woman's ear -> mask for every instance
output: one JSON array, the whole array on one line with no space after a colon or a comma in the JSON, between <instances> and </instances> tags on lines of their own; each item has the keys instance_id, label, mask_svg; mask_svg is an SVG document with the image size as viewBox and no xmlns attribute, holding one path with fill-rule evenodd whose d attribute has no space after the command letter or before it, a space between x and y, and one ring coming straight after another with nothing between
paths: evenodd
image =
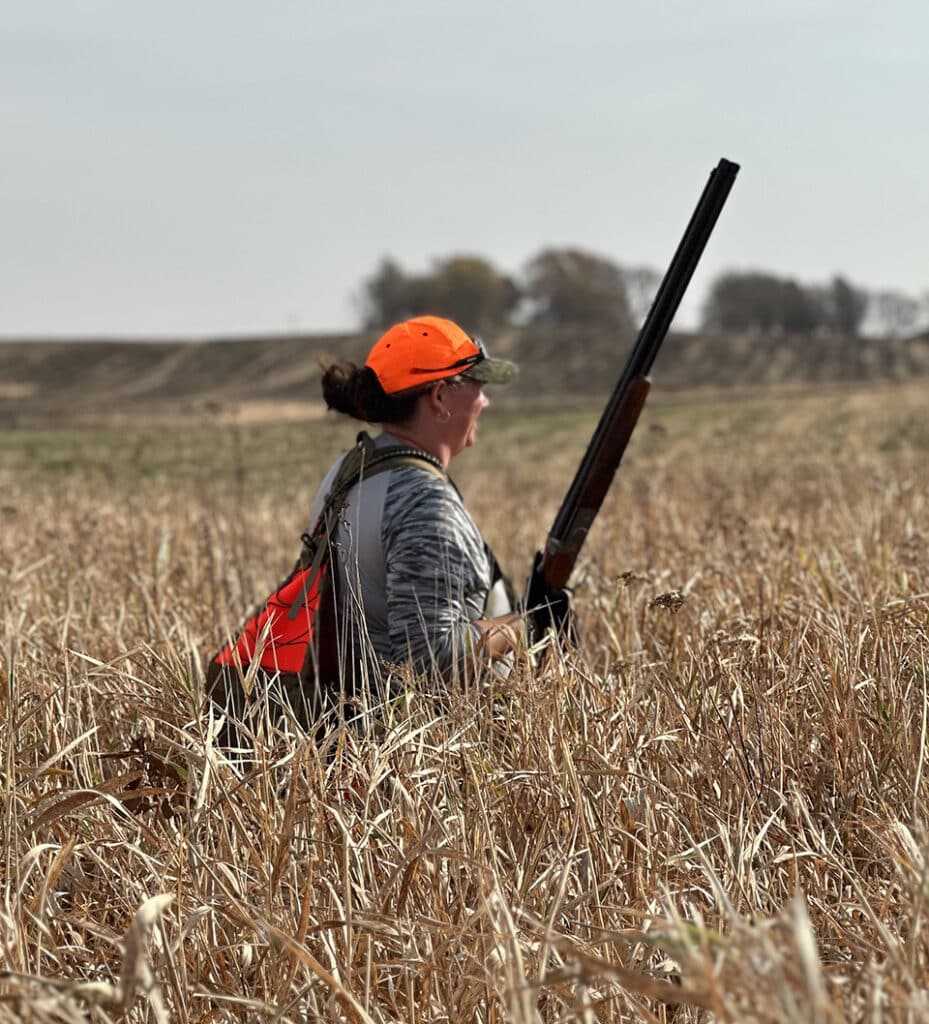
<instances>
[{"instance_id":1,"label":"woman's ear","mask_svg":"<svg viewBox=\"0 0 929 1024\"><path fill-rule=\"evenodd\" d=\"M446 394L448 389L445 381L440 380L435 383L428 393L430 410L437 415L445 409Z\"/></svg>"}]
</instances>

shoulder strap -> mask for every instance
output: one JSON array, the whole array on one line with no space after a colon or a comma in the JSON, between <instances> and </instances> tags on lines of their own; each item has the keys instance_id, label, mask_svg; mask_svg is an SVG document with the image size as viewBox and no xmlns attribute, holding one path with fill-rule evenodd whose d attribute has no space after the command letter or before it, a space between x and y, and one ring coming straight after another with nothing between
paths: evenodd
<instances>
[{"instance_id":1,"label":"shoulder strap","mask_svg":"<svg viewBox=\"0 0 929 1024\"><path fill-rule=\"evenodd\" d=\"M292 619L297 615L313 585L331 554L328 540L345 505L348 493L356 484L379 473L405 465L410 465L450 481L439 459L432 455L414 447L394 446L378 449L368 433L362 430L357 437L355 446L346 453L327 494L313 532L302 536L303 548L298 564L310 568L304 586L291 605L287 616Z\"/></svg>"},{"instance_id":2,"label":"shoulder strap","mask_svg":"<svg viewBox=\"0 0 929 1024\"><path fill-rule=\"evenodd\" d=\"M326 501L344 500L344 496L356 483L382 472L404 465L412 465L447 480L447 474L439 459L429 453L415 447L394 445L378 449L374 442L366 432L362 431L358 436L355 446L345 457Z\"/></svg>"},{"instance_id":3,"label":"shoulder strap","mask_svg":"<svg viewBox=\"0 0 929 1024\"><path fill-rule=\"evenodd\" d=\"M377 449L373 439L363 430L358 435L355 446L346 453L326 496L311 540L316 540L329 533L337 517L344 509L348 492L358 483L379 473L406 465L413 466L440 477L444 480L449 480L444 468L438 458L420 449L404 446L392 446Z\"/></svg>"},{"instance_id":4,"label":"shoulder strap","mask_svg":"<svg viewBox=\"0 0 929 1024\"><path fill-rule=\"evenodd\" d=\"M447 474L440 460L434 455L412 446L394 445L378 449L367 433L363 431L359 435L355 446L364 448L366 456L360 468L359 480L404 464L411 465L446 479Z\"/></svg>"}]
</instances>

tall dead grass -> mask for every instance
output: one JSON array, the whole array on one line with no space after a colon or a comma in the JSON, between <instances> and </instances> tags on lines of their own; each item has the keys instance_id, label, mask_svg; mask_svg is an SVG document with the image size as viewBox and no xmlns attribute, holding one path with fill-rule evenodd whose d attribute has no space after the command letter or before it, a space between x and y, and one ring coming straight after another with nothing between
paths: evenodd
<instances>
[{"instance_id":1,"label":"tall dead grass","mask_svg":"<svg viewBox=\"0 0 929 1024\"><path fill-rule=\"evenodd\" d=\"M297 423L287 432L207 433L191 468L158 431L141 438L127 467L117 446L67 467L49 461L54 435L24 463L5 438L0 543L3 826L0 1021L672 1021L928 1021L926 735L929 712L929 445L916 393L732 406L650 407L579 570L577 602L585 639L575 655L522 660L510 678L435 702L412 679L406 697L379 712L375 737L340 736L330 758L297 734L265 736L253 772L223 757L201 695L198 664L291 562L318 470L351 434ZM590 418L488 420L480 449L463 459L462 484L476 517L514 575L529 564L592 425Z\"/></svg>"}]
</instances>

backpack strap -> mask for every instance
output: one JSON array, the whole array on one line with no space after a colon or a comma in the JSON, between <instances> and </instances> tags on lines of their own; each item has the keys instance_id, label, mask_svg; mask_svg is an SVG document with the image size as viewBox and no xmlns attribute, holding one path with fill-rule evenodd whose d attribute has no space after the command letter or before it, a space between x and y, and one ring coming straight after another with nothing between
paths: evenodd
<instances>
[{"instance_id":1,"label":"backpack strap","mask_svg":"<svg viewBox=\"0 0 929 1024\"><path fill-rule=\"evenodd\" d=\"M355 446L346 454L327 495L318 521L320 525L327 525L326 521L331 515L342 511L348 491L359 482L381 472L396 468L400 465L413 465L448 480L447 474L439 459L428 453L412 446L392 446L379 449L364 430L358 434Z\"/></svg>"},{"instance_id":2,"label":"backpack strap","mask_svg":"<svg viewBox=\"0 0 929 1024\"><path fill-rule=\"evenodd\" d=\"M383 471L393 469L400 465L411 465L441 477L449 484L463 502L461 491L437 458L419 449L396 446L379 449L374 448L373 442L364 431L358 435L358 445L370 444L374 454L368 457L367 468L362 467L362 478L367 478ZM519 598L510 578L504 573L500 564L488 543L484 540L484 549L491 566L491 591L498 582L502 581L509 605L515 610L519 603Z\"/></svg>"},{"instance_id":3,"label":"backpack strap","mask_svg":"<svg viewBox=\"0 0 929 1024\"><path fill-rule=\"evenodd\" d=\"M406 465L422 469L445 480L449 479L439 458L414 447L392 446L378 449L368 433L362 430L357 437L355 446L347 452L324 500L323 506L312 534L303 534L304 551L300 559L312 555L304 585L288 610L288 620L296 618L321 571L329 551L328 541L345 506L348 493L356 484L377 474Z\"/></svg>"},{"instance_id":4,"label":"backpack strap","mask_svg":"<svg viewBox=\"0 0 929 1024\"><path fill-rule=\"evenodd\" d=\"M363 431L358 435L354 452L362 450L361 462L355 459L344 476L342 466L330 492L331 496L337 485L345 486L337 513L344 509L344 499L349 489L361 480L404 465L411 465L440 477L448 483L462 501L461 491L435 456L413 447L393 446L378 449L367 433ZM502 581L510 607L516 609L520 599L511 581L504 572L490 546L484 540L484 548L491 566L491 591L498 581Z\"/></svg>"}]
</instances>

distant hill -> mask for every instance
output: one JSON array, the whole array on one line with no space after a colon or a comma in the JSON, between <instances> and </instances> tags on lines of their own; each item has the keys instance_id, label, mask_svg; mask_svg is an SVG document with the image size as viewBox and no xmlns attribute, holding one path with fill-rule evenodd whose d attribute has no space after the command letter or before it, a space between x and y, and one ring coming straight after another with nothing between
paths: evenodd
<instances>
[{"instance_id":1,"label":"distant hill","mask_svg":"<svg viewBox=\"0 0 929 1024\"><path fill-rule=\"evenodd\" d=\"M139 416L220 415L251 409L290 417L319 414L320 360L363 359L374 337L361 335L289 336L207 341L0 341L0 427L36 426ZM929 335L908 339L849 339L837 337L748 337L674 333L667 339L653 370L655 397L690 392L747 391L900 381L929 376ZM611 337L588 329L508 329L490 342L493 353L519 362L521 373L515 385L496 398L499 405L534 404L582 405L604 396L612 386L634 339Z\"/></svg>"}]
</instances>

